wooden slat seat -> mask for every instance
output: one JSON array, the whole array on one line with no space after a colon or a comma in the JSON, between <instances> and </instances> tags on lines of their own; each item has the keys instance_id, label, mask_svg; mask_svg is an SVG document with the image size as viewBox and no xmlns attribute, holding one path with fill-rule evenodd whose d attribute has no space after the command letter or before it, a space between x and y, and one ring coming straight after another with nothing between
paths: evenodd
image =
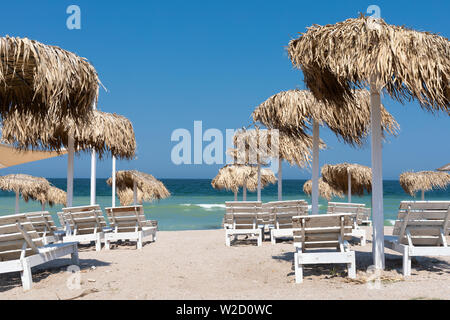
<instances>
[{"instance_id":1,"label":"wooden slat seat","mask_svg":"<svg viewBox=\"0 0 450 320\"><path fill-rule=\"evenodd\" d=\"M25 213L26 216L32 224L38 233L39 237L43 238L44 244L56 242L61 239L61 234L58 229L51 215L48 211L41 211L39 212L33 212Z\"/></svg>"},{"instance_id":2,"label":"wooden slat seat","mask_svg":"<svg viewBox=\"0 0 450 320\"><path fill-rule=\"evenodd\" d=\"M450 247L448 246L446 237L450 227L450 201L402 201L399 207L398 216L394 226L392 236L385 236L385 246L402 254L403 256L403 273L405 277L411 275L411 257L416 256L450 256Z\"/></svg>"},{"instance_id":3,"label":"wooden slat seat","mask_svg":"<svg viewBox=\"0 0 450 320\"><path fill-rule=\"evenodd\" d=\"M7 216L0 216L0 273L20 272L24 291L31 289L32 283L32 279L31 268L66 255L71 255L73 264L78 264L78 252L76 243L56 244L49 244L45 245L44 241L25 214L18 214Z\"/></svg>"},{"instance_id":4,"label":"wooden slat seat","mask_svg":"<svg viewBox=\"0 0 450 320\"><path fill-rule=\"evenodd\" d=\"M152 235L152 241L156 241L156 234L157 228L153 221L147 220L146 219L142 205L135 205L133 206L128 206L109 208L105 209L107 216L113 231L105 234L105 248L108 250L112 241L123 240L132 240L136 241L138 249L142 249L143 243L143 239L148 236Z\"/></svg>"},{"instance_id":5,"label":"wooden slat seat","mask_svg":"<svg viewBox=\"0 0 450 320\"><path fill-rule=\"evenodd\" d=\"M226 202L226 211L225 218L228 222L228 225L225 229L225 241L227 246L231 246L231 236L236 240L239 235L252 236L248 239L255 239L256 237L258 247L262 244L263 231L260 224L262 211L262 202L252 201L243 201L239 202Z\"/></svg>"},{"instance_id":6,"label":"wooden slat seat","mask_svg":"<svg viewBox=\"0 0 450 320\"><path fill-rule=\"evenodd\" d=\"M294 259L296 283L303 283L303 265L308 264L346 264L348 269L348 275L351 279L356 277L355 255L354 251L350 251L347 240L351 239L355 214L349 213L338 213L340 214L310 215L296 216L292 218L294 231L293 230L294 245L298 251L294 254ZM325 252L309 251L316 249L330 249L333 251Z\"/></svg>"}]
</instances>

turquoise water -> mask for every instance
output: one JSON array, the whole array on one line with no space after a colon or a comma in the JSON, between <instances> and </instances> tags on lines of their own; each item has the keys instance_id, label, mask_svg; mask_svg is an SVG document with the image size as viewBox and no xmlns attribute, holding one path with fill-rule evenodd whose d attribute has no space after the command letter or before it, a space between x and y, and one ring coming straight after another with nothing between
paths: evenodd
<instances>
[{"instance_id":1,"label":"turquoise water","mask_svg":"<svg viewBox=\"0 0 450 320\"><path fill-rule=\"evenodd\" d=\"M158 220L160 230L177 230L210 229L220 228L224 211L224 201L234 201L234 193L212 189L209 179L161 179L172 194L170 198L153 203L144 204L146 214L149 218ZM406 194L397 181L384 181L384 208L386 224L395 219L400 200L415 200ZM284 180L283 185L283 200L305 199L311 204L311 198L305 195L301 189L305 180ZM90 179L74 179L74 206L90 204ZM106 183L106 179L97 179L97 203L103 208L111 205L111 189ZM15 203L15 194L0 191L0 215L10 214L14 213ZM450 189L429 192L425 194L426 200L450 200ZM262 198L264 202L277 200L277 184L266 187L262 192ZM31 201L27 203L20 200L20 212L27 212L42 210L40 203ZM369 195L361 197L352 197L353 202L364 203L370 207L371 199ZM66 179L47 179L53 184L62 189L66 190ZM325 199L320 199L319 206L321 212L325 212L327 203ZM63 206L56 206L46 209L55 214ZM247 200L256 200L256 193L248 192ZM336 198L332 200L343 202L347 200ZM243 194L239 194L240 201Z\"/></svg>"}]
</instances>

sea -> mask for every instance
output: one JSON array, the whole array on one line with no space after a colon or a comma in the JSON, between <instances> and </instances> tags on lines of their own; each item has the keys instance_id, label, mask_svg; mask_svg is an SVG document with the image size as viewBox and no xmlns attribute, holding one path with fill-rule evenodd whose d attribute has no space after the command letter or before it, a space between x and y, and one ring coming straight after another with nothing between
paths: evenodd
<instances>
[{"instance_id":1,"label":"sea","mask_svg":"<svg viewBox=\"0 0 450 320\"><path fill-rule=\"evenodd\" d=\"M225 202L235 200L232 192L216 190L212 188L210 179L160 179L171 193L171 198L144 204L144 211L148 218L158 221L159 230L171 231L180 230L193 230L216 229L221 228L222 219L225 212ZM409 200L420 200L420 193L414 198L406 194L401 187L398 181L386 180L382 183L384 187L384 205L385 225L391 225L396 217L400 201ZM283 180L283 200L291 200L304 199L311 205L311 198L303 193L302 188L306 180ZM90 201L90 179L74 179L74 206L88 205ZM106 179L97 179L97 203L103 208L111 206L111 189L106 183ZM0 215L14 214L15 206L15 193L0 191ZM425 193L425 200L450 200L450 188L446 190L436 190ZM277 184L265 187L262 191L262 202L277 201ZM41 203L31 200L26 204L21 197L20 202L20 212L32 212L41 210ZM360 197L352 196L352 202L364 203L371 208L371 195L367 195ZM66 190L66 179L54 179L47 179L56 187ZM325 213L327 208L327 200L319 198L319 213ZM45 208L56 217L56 213L62 209L61 205ZM256 192L247 192L247 201L256 200ZM335 198L331 201L347 202L346 198ZM238 194L238 199L242 201L242 192ZM119 205L118 198L115 203Z\"/></svg>"}]
</instances>

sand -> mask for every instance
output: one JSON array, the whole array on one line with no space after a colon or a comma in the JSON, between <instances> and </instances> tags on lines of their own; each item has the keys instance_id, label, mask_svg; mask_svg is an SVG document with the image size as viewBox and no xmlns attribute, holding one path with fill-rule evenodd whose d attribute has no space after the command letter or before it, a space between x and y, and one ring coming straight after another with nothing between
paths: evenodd
<instances>
[{"instance_id":1,"label":"sand","mask_svg":"<svg viewBox=\"0 0 450 320\"><path fill-rule=\"evenodd\" d=\"M123 244L109 251L94 252L93 247L81 246L79 252L81 265L80 280L80 287L69 289L66 282L72 277L67 271L68 259L61 259L33 270L33 287L31 291L23 292L18 273L0 275L0 299L59 299L63 300L84 299L450 299L450 257L435 257L414 259L412 265L412 276L405 279L401 275L402 261L401 256L387 249L386 270L382 272L380 285L377 289L369 281L371 273L366 271L371 261L371 241L364 247L356 245L351 248L356 251L357 279L352 281L346 277L346 270L344 266L330 265L305 267L303 284L294 284L293 256L294 250L292 242L284 242L273 245L266 240L260 248L253 243L243 242L231 247L224 246L224 230L158 232L158 240L153 243L147 243L141 251L135 250L135 246ZM386 233L390 234L392 228L387 228Z\"/></svg>"}]
</instances>

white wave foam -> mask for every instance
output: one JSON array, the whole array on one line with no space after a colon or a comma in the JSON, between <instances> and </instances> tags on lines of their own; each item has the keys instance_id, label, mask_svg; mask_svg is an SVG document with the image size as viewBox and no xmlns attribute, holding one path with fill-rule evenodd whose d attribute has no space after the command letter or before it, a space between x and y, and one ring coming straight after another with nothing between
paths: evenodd
<instances>
[{"instance_id":1,"label":"white wave foam","mask_svg":"<svg viewBox=\"0 0 450 320\"><path fill-rule=\"evenodd\" d=\"M206 210L211 210L215 208L225 208L225 204L181 204L181 206L196 206L202 208Z\"/></svg>"}]
</instances>

